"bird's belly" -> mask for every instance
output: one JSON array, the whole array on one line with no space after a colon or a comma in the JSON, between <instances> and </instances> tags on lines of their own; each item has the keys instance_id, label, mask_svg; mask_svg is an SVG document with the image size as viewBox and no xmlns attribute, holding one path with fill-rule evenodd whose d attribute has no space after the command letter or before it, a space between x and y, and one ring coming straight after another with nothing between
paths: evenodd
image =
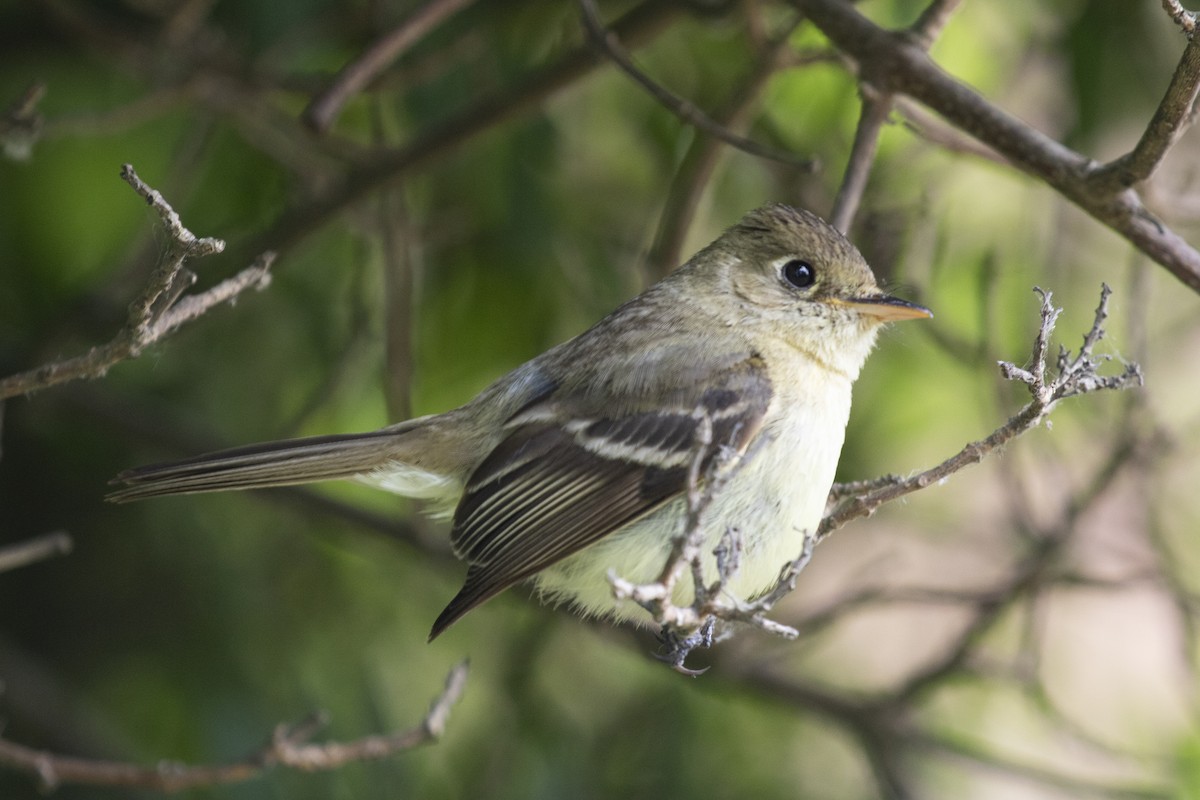
<instances>
[{"instance_id":1,"label":"bird's belly","mask_svg":"<svg viewBox=\"0 0 1200 800\"><path fill-rule=\"evenodd\" d=\"M806 537L814 533L821 519L843 441L846 416L797 413L794 409L785 422L766 427L761 434L772 437L746 459L714 497L703 517L704 541L701 550L707 583L717 579L714 551L728 527L734 528L742 544L739 569L724 587L725 594L747 601L773 587L784 565L801 555ZM646 620L646 612L630 601L615 601L607 575L611 572L634 583L653 583L663 570L673 539L682 532L687 500L680 497L537 575L538 590L551 602L569 602L583 613ZM687 606L692 600L691 570L686 570L675 591L675 603Z\"/></svg>"}]
</instances>

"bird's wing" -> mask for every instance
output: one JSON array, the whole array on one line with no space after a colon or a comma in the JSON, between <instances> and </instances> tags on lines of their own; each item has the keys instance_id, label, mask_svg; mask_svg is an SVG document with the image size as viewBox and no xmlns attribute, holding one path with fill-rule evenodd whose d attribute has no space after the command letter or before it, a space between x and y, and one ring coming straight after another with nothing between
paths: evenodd
<instances>
[{"instance_id":1,"label":"bird's wing","mask_svg":"<svg viewBox=\"0 0 1200 800\"><path fill-rule=\"evenodd\" d=\"M466 612L511 585L576 552L651 511L685 489L689 467L697 452L698 409L703 409L712 423L712 444L704 457L709 460L721 445L744 452L759 431L773 391L761 358L752 356L695 385L676 389L654 407L601 409L572 407L570 399L550 399L515 416L509 434L471 475L454 518L452 542L457 553L470 563L465 585L435 622L432 639Z\"/></svg>"}]
</instances>

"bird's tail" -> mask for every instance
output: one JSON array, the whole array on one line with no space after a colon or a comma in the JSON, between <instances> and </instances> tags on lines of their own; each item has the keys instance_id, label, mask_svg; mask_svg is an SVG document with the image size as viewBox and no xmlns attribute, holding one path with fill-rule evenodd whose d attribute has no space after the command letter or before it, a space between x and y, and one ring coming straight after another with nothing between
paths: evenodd
<instances>
[{"instance_id":1,"label":"bird's tail","mask_svg":"<svg viewBox=\"0 0 1200 800\"><path fill-rule=\"evenodd\" d=\"M119 503L166 495L272 487L367 475L404 458L404 450L412 450L402 441L413 428L406 424L368 433L323 436L271 442L205 454L179 461L136 468L120 473L111 483L124 486L106 496L109 501Z\"/></svg>"}]
</instances>

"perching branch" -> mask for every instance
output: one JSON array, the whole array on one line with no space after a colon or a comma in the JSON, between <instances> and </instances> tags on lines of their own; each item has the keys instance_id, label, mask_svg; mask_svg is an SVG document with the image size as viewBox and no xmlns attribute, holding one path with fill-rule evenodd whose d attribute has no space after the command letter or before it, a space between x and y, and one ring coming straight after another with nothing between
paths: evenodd
<instances>
[{"instance_id":1,"label":"perching branch","mask_svg":"<svg viewBox=\"0 0 1200 800\"><path fill-rule=\"evenodd\" d=\"M701 565L704 512L728 479L752 453L738 456L723 452L702 469L705 458L713 452L711 421L699 411L696 447L687 481L687 511L683 533L676 540L657 581L640 586L611 573L609 579L617 599L631 599L647 610L664 630L665 660L682 673L695 676L701 672L686 668L683 663L692 649L711 645L716 621L744 623L790 640L799 637L796 629L767 618L766 614L795 588L797 578L812 558L814 547L852 519L871 515L879 506L942 481L967 466L983 460L1016 437L1040 425L1062 399L1103 390L1118 390L1142 385L1141 367L1129 362L1118 375L1101 376L1098 369L1113 357L1095 354L1095 347L1103 338L1110 288L1103 284L1093 323L1076 355L1061 347L1055 361L1055 376L1047 378L1048 345L1061 309L1052 305L1052 293L1035 288L1042 299L1040 324L1034 340L1029 369L1000 361L1003 377L1026 384L1033 399L1004 425L982 440L971 443L942 463L909 478L894 476L832 487L830 498L839 504L822 521L815 533L807 537L798 558L784 565L775 586L751 603L724 594L724 586L736 571L741 538L736 530L727 531L715 552L718 568L717 582L706 586ZM672 600L677 583L686 568L691 569L695 589L691 605L678 607Z\"/></svg>"},{"instance_id":2,"label":"perching branch","mask_svg":"<svg viewBox=\"0 0 1200 800\"><path fill-rule=\"evenodd\" d=\"M261 776L277 766L303 771L329 771L349 763L382 759L437 740L444 733L451 710L463 694L468 671L467 662L461 662L449 672L443 689L420 724L408 730L380 736L370 736L348 742L307 743L328 722L324 715L316 715L295 725L278 725L266 745L241 760L221 765L187 765L165 761L150 767L122 762L81 758L40 751L0 738L0 764L36 776L45 792L66 784L136 788L171 793L197 788L239 783Z\"/></svg>"},{"instance_id":3,"label":"perching branch","mask_svg":"<svg viewBox=\"0 0 1200 800\"><path fill-rule=\"evenodd\" d=\"M1085 335L1079 353L1073 357L1062 347L1056 359L1058 375L1052 380L1046 381L1046 359L1049 339L1061 310L1053 305L1051 292L1035 289L1042 296L1041 322L1034 344L1030 369L1024 369L1007 362L998 362L1004 378L1026 384L1032 396L1032 400L1005 424L983 440L971 442L956 454L938 465L908 478L889 476L879 484L867 483L868 491L854 494L842 502L822 522L817 533L818 542L853 519L871 515L881 505L936 483L971 464L977 463L1016 437L1039 425L1062 399L1101 390L1124 389L1142 385L1142 371L1136 363L1127 363L1120 375L1100 376L1099 366L1112 358L1094 354L1094 347L1103 338L1110 288L1104 284L1092 327ZM831 498L841 494L836 488Z\"/></svg>"},{"instance_id":4,"label":"perching branch","mask_svg":"<svg viewBox=\"0 0 1200 800\"><path fill-rule=\"evenodd\" d=\"M683 530L673 541L671 550L656 580L647 584L634 584L610 571L609 576L615 598L632 600L648 611L661 626L670 652L663 658L682 674L697 675L704 671L689 670L683 665L688 654L693 648L711 645L713 629L706 609L723 584L736 570L740 545L735 531L727 531L718 550L719 576L717 584L706 588L701 562L704 537L703 514L750 453L740 454L732 448L718 443L714 448L712 420L707 410L701 406L692 414L697 423L694 449L687 474L686 507ZM673 598L678 581L690 567L694 598L692 606L675 606ZM674 637L674 630L700 631L699 636Z\"/></svg>"},{"instance_id":5,"label":"perching branch","mask_svg":"<svg viewBox=\"0 0 1200 800\"><path fill-rule=\"evenodd\" d=\"M197 276L186 267L188 259L222 252L224 241L210 237L198 238L183 225L179 216L161 194L141 181L129 164L122 167L121 177L157 212L170 239L166 250L146 287L130 306L127 324L110 343L93 348L81 356L48 364L0 380L0 400L28 393L76 379L101 377L115 364L138 356L147 347L163 339L184 324L202 315L215 306L234 299L248 288L264 289L270 282L269 268L275 256L269 252L261 254L253 265L202 293L184 296L183 292L195 282Z\"/></svg>"}]
</instances>

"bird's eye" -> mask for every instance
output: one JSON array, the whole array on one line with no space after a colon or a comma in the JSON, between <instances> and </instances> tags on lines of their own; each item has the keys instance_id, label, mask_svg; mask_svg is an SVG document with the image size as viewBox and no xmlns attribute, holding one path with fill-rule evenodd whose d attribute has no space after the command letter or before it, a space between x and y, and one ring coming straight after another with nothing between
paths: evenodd
<instances>
[{"instance_id":1,"label":"bird's eye","mask_svg":"<svg viewBox=\"0 0 1200 800\"><path fill-rule=\"evenodd\" d=\"M799 259L792 259L783 264L782 275L788 283L797 288L807 288L815 282L816 274L814 267L807 261Z\"/></svg>"}]
</instances>

